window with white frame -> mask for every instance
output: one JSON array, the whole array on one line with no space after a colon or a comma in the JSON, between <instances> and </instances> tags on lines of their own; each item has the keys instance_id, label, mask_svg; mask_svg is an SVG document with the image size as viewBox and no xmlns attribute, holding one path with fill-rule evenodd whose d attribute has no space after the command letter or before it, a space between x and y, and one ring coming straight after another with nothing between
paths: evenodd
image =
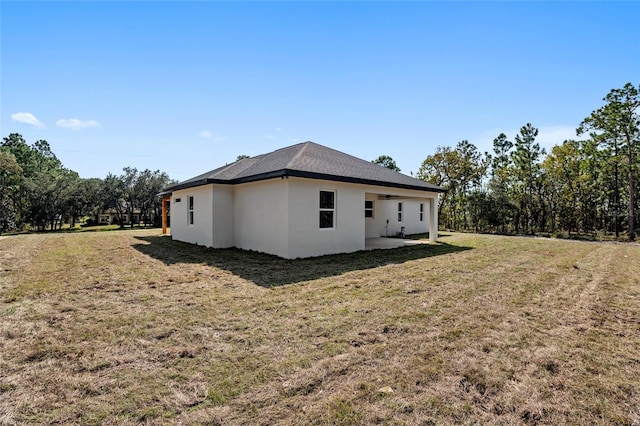
<instances>
[{"instance_id":1,"label":"window with white frame","mask_svg":"<svg viewBox=\"0 0 640 426\"><path fill-rule=\"evenodd\" d=\"M365 218L373 219L374 217L374 201L372 200L365 200Z\"/></svg>"},{"instance_id":2,"label":"window with white frame","mask_svg":"<svg viewBox=\"0 0 640 426\"><path fill-rule=\"evenodd\" d=\"M194 196L188 196L188 225L194 225Z\"/></svg>"},{"instance_id":3,"label":"window with white frame","mask_svg":"<svg viewBox=\"0 0 640 426\"><path fill-rule=\"evenodd\" d=\"M324 229L328 229L335 228L335 201L336 195L335 191L329 190L321 190L319 193L319 228Z\"/></svg>"},{"instance_id":4,"label":"window with white frame","mask_svg":"<svg viewBox=\"0 0 640 426\"><path fill-rule=\"evenodd\" d=\"M419 221L424 221L424 203L420 203L419 208Z\"/></svg>"},{"instance_id":5,"label":"window with white frame","mask_svg":"<svg viewBox=\"0 0 640 426\"><path fill-rule=\"evenodd\" d=\"M398 222L403 222L403 202L398 202L398 211L397 209L398 215Z\"/></svg>"}]
</instances>

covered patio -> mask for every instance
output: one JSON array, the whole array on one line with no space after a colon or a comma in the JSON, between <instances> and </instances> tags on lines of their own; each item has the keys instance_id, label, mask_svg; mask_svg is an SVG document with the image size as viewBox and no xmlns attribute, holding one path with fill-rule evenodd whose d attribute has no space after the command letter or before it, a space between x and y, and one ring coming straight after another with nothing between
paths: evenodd
<instances>
[{"instance_id":1,"label":"covered patio","mask_svg":"<svg viewBox=\"0 0 640 426\"><path fill-rule=\"evenodd\" d=\"M379 192L369 191L365 193L365 247L386 248L390 245L394 247L411 244L415 244L415 240L405 240L410 242L406 244L400 244L398 240L404 240L405 235L429 233L429 240L437 242L437 232L428 232L438 227L438 193L431 193L419 194L399 188L376 188L386 192Z\"/></svg>"}]
</instances>

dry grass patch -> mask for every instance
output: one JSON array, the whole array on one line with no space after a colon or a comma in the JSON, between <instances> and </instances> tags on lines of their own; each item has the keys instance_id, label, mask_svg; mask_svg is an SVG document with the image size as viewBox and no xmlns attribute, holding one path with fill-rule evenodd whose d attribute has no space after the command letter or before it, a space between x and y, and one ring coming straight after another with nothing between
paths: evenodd
<instances>
[{"instance_id":1,"label":"dry grass patch","mask_svg":"<svg viewBox=\"0 0 640 426\"><path fill-rule=\"evenodd\" d=\"M491 424L640 424L640 246L634 245L451 234L437 244L291 261L239 250L213 250L175 242L153 230L16 236L0 238L0 423L141 424L327 424L388 424L411 425L475 423Z\"/></svg>"}]
</instances>

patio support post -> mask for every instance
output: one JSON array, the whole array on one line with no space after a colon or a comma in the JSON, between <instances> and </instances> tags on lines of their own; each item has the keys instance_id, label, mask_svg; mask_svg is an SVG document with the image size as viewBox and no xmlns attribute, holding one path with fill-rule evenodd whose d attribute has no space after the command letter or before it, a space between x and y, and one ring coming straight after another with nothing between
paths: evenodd
<instances>
[{"instance_id":1,"label":"patio support post","mask_svg":"<svg viewBox=\"0 0 640 426\"><path fill-rule=\"evenodd\" d=\"M167 203L170 202L170 196L163 196L162 199L162 234L165 235L167 234Z\"/></svg>"},{"instance_id":2,"label":"patio support post","mask_svg":"<svg viewBox=\"0 0 640 426\"><path fill-rule=\"evenodd\" d=\"M438 195L436 194L435 198L429 198L429 221L430 219L429 228L429 240L435 243L438 239Z\"/></svg>"}]
</instances>

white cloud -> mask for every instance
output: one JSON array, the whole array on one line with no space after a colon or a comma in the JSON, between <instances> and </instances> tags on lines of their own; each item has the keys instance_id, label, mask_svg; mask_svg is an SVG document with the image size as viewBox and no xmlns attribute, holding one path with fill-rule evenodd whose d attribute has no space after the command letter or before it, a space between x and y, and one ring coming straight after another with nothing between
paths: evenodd
<instances>
[{"instance_id":1,"label":"white cloud","mask_svg":"<svg viewBox=\"0 0 640 426\"><path fill-rule=\"evenodd\" d=\"M277 138L276 136L269 134L268 135L264 135L265 138L271 140L276 140Z\"/></svg>"},{"instance_id":2,"label":"white cloud","mask_svg":"<svg viewBox=\"0 0 640 426\"><path fill-rule=\"evenodd\" d=\"M56 122L56 126L64 128L69 128L75 130L86 128L95 127L100 127L100 125L97 121L93 120L81 120L73 118L74 119L61 119Z\"/></svg>"},{"instance_id":3,"label":"white cloud","mask_svg":"<svg viewBox=\"0 0 640 426\"><path fill-rule=\"evenodd\" d=\"M207 130L203 130L198 133L197 136L204 139L213 139L214 141L219 143L227 140L226 136L221 135L217 133L213 133Z\"/></svg>"},{"instance_id":4,"label":"white cloud","mask_svg":"<svg viewBox=\"0 0 640 426\"><path fill-rule=\"evenodd\" d=\"M45 125L37 119L33 114L26 112L19 112L11 115L11 117L14 121L19 122L25 124L32 125L41 128Z\"/></svg>"}]
</instances>

